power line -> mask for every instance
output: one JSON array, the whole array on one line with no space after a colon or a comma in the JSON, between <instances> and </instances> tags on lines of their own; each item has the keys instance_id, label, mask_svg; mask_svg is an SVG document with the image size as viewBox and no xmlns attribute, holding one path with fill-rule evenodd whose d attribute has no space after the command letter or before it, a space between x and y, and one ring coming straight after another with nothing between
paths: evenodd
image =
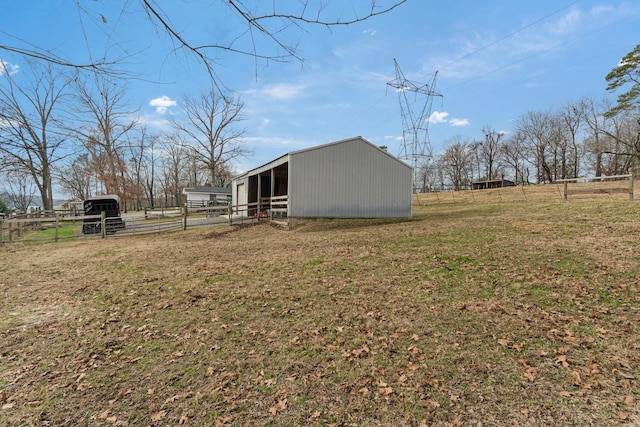
<instances>
[{"instance_id":1,"label":"power line","mask_svg":"<svg viewBox=\"0 0 640 427\"><path fill-rule=\"evenodd\" d=\"M514 35L540 22L541 22L558 13L580 2L582 0L576 0L569 4L546 15L541 18L506 35L484 46L460 57L440 68L443 69L451 66L494 45L513 36Z\"/></svg>"}]
</instances>

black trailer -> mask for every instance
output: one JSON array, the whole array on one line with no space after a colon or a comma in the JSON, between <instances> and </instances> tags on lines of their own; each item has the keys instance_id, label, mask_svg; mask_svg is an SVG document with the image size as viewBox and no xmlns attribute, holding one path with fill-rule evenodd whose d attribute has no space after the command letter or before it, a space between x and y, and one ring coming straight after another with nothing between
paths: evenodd
<instances>
[{"instance_id":1,"label":"black trailer","mask_svg":"<svg viewBox=\"0 0 640 427\"><path fill-rule=\"evenodd\" d=\"M104 211L105 221L105 233L111 234L117 231L125 229L125 223L121 216L118 196L112 195L106 195L90 198L83 201L84 216L92 216L101 215ZM83 222L82 234L96 234L101 233L102 223L101 218L96 217L94 218L85 218Z\"/></svg>"}]
</instances>

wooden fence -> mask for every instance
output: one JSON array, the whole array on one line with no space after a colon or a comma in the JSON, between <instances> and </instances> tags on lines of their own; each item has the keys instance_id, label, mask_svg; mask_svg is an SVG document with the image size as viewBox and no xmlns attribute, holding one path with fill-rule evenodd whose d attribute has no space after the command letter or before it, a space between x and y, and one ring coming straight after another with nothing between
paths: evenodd
<instances>
[{"instance_id":1,"label":"wooden fence","mask_svg":"<svg viewBox=\"0 0 640 427\"><path fill-rule=\"evenodd\" d=\"M634 178L630 175L622 175L613 177L581 178L570 180L566 184L566 192L564 180L546 184L524 185L509 187L475 190L468 189L456 191L433 192L414 194L414 206L434 204L459 203L508 202L522 201L527 202L539 201L543 202L579 200L600 200L604 199L619 200L628 199L633 200L639 196L632 196L640 187L633 184Z\"/></svg>"},{"instance_id":2,"label":"wooden fence","mask_svg":"<svg viewBox=\"0 0 640 427\"><path fill-rule=\"evenodd\" d=\"M212 206L188 208L187 206L170 208L148 208L138 215L132 214L124 214L123 219L124 228L115 230L111 235L116 235L155 232L177 229L185 230L189 227L196 226L221 224L234 225L252 223L267 219L286 217L288 201L288 196L278 196L271 198L264 198L257 202L242 204L218 206ZM27 216L4 218L0 217L0 244L30 241L58 241L64 238L59 235L60 229L67 223L79 223L78 228L69 238L81 236L80 229L85 219L96 219L100 221L100 232L84 237L107 237L109 228L107 223L110 219L100 215L88 216L82 215L74 216L58 212L53 214L41 211ZM53 229L53 237L35 237L39 231Z\"/></svg>"},{"instance_id":3,"label":"wooden fence","mask_svg":"<svg viewBox=\"0 0 640 427\"><path fill-rule=\"evenodd\" d=\"M563 196L564 200L568 200L568 196L572 195L593 194L614 194L619 193L628 195L629 200L634 200L634 181L632 173L626 175L606 176L591 178L579 178L559 180L555 182L563 184Z\"/></svg>"}]
</instances>

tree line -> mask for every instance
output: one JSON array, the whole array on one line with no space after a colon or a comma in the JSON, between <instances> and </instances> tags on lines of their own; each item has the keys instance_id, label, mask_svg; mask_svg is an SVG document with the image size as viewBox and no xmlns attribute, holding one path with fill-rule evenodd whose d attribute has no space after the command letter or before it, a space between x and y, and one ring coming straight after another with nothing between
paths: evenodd
<instances>
[{"instance_id":1,"label":"tree line","mask_svg":"<svg viewBox=\"0 0 640 427\"><path fill-rule=\"evenodd\" d=\"M185 119L180 120L168 115L168 131L160 133L151 132L136 110L131 110L127 103L126 80L113 81L109 76L98 74L88 76L57 71L53 65L30 61L30 71L17 75L0 65L3 81L0 85L0 161L4 193L14 207L23 211L38 198L44 211L53 209L54 183L73 198L82 200L97 194L116 194L126 208L140 209L145 206L181 205L184 201L183 188L206 183L225 187L231 180L231 160L249 153L241 142L245 131L241 126L243 104L239 99L214 88L194 96L185 96L181 103Z\"/></svg>"},{"instance_id":2,"label":"tree line","mask_svg":"<svg viewBox=\"0 0 640 427\"><path fill-rule=\"evenodd\" d=\"M470 188L473 182L504 179L513 181L517 185L552 183L556 180L589 176L611 176L638 172L640 149L638 142L639 126L637 110L618 111L614 114L608 114L616 105L608 98L598 99L586 97L574 102L569 102L561 108L545 111L533 111L522 114L514 120L512 130L498 131L488 125L481 128L481 136L476 139L460 136L455 136L445 141L443 150L433 159L425 159L419 169L417 186L422 191L462 190Z\"/></svg>"}]
</instances>

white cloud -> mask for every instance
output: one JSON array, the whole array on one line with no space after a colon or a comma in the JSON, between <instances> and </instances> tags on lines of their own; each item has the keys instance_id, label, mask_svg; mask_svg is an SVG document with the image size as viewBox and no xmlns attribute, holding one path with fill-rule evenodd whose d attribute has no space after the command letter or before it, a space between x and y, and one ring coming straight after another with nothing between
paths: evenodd
<instances>
[{"instance_id":1,"label":"white cloud","mask_svg":"<svg viewBox=\"0 0 640 427\"><path fill-rule=\"evenodd\" d=\"M292 99L300 95L307 86L300 84L291 84L281 83L277 84L268 85L262 88L249 90L245 92L248 95L259 96L282 101Z\"/></svg>"},{"instance_id":2,"label":"white cloud","mask_svg":"<svg viewBox=\"0 0 640 427\"><path fill-rule=\"evenodd\" d=\"M451 126L461 127L462 126L468 126L469 124L468 119L464 119L454 118L448 119L449 113L445 112L434 111L426 121L430 124L438 124L447 123Z\"/></svg>"},{"instance_id":3,"label":"white cloud","mask_svg":"<svg viewBox=\"0 0 640 427\"><path fill-rule=\"evenodd\" d=\"M177 106L177 102L175 100L171 100L169 96L163 95L163 96L153 99L149 102L149 106L155 107L157 112L162 115L166 113L169 107Z\"/></svg>"},{"instance_id":4,"label":"white cloud","mask_svg":"<svg viewBox=\"0 0 640 427\"><path fill-rule=\"evenodd\" d=\"M137 118L138 122L152 129L160 131L167 131L171 128L168 120L164 118L159 118L155 115L144 115Z\"/></svg>"},{"instance_id":5,"label":"white cloud","mask_svg":"<svg viewBox=\"0 0 640 427\"><path fill-rule=\"evenodd\" d=\"M452 118L449 122L451 126L454 126L458 127L467 126L470 124L469 123L468 119L464 119Z\"/></svg>"},{"instance_id":6,"label":"white cloud","mask_svg":"<svg viewBox=\"0 0 640 427\"><path fill-rule=\"evenodd\" d=\"M10 75L12 75L18 72L20 68L18 65L15 65L8 62L0 58L0 76L5 75L3 74L8 73Z\"/></svg>"},{"instance_id":7,"label":"white cloud","mask_svg":"<svg viewBox=\"0 0 640 427\"><path fill-rule=\"evenodd\" d=\"M576 9L572 9L555 22L547 26L551 34L560 36L573 33L580 28L584 21L584 14L580 10Z\"/></svg>"},{"instance_id":8,"label":"white cloud","mask_svg":"<svg viewBox=\"0 0 640 427\"><path fill-rule=\"evenodd\" d=\"M446 123L449 121L445 118L450 114L446 112L442 112L434 111L427 120L428 123L433 124Z\"/></svg>"}]
</instances>

